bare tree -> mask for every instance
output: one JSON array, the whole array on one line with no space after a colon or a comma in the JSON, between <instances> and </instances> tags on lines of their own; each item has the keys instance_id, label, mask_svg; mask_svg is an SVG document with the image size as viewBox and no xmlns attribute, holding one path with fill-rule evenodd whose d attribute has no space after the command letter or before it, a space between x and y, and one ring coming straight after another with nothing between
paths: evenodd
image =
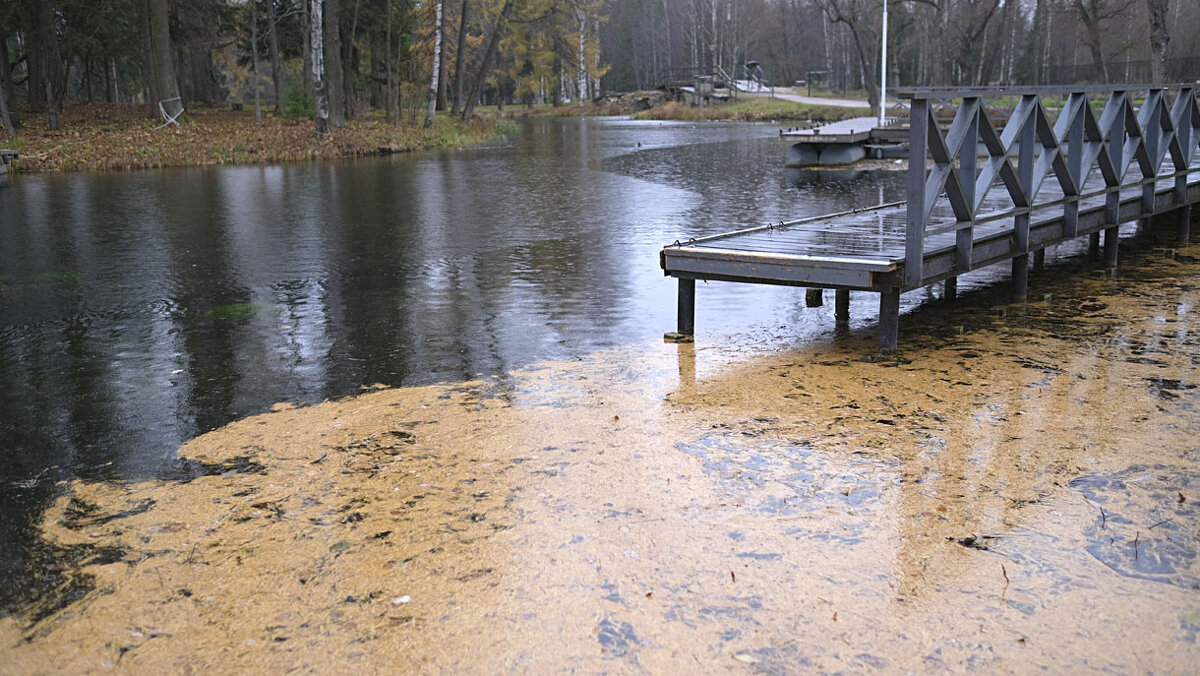
<instances>
[{"instance_id":1,"label":"bare tree","mask_svg":"<svg viewBox=\"0 0 1200 676\"><path fill-rule=\"evenodd\" d=\"M882 11L875 8L875 3L870 0L814 0L824 11L832 23L845 25L849 31L854 45L854 50L861 68L870 108L874 109L878 107L879 99L877 71L873 47L876 40L876 34L873 30L875 17L881 17Z\"/></svg>"},{"instance_id":2,"label":"bare tree","mask_svg":"<svg viewBox=\"0 0 1200 676\"><path fill-rule=\"evenodd\" d=\"M1146 0L1149 22L1149 36L1151 47L1151 62L1152 78L1155 83L1163 83L1167 77L1167 71L1166 67L1170 37L1167 22L1167 17L1169 0Z\"/></svg>"}]
</instances>

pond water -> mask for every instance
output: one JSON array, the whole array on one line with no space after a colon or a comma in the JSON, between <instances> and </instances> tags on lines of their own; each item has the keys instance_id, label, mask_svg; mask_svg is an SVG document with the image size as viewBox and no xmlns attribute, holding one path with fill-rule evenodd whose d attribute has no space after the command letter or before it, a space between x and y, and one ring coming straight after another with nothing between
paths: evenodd
<instances>
[{"instance_id":1,"label":"pond water","mask_svg":"<svg viewBox=\"0 0 1200 676\"><path fill-rule=\"evenodd\" d=\"M616 345L657 340L674 327L675 285L658 267L657 251L678 239L901 199L902 172L806 172L782 169L785 144L771 125L639 122L623 119L543 119L524 122L514 139L477 148L332 163L20 177L0 189L0 544L0 577L19 570L32 525L60 481L74 477L135 479L170 471L176 449L190 438L283 402L314 402L355 393L370 385L402 386L496 375L535 361L579 356ZM783 329L792 341L833 331L832 308L803 312L803 293L795 289L713 284L699 291L697 314L699 339L762 339ZM874 322L874 297L863 296L856 321Z\"/></svg>"}]
</instances>

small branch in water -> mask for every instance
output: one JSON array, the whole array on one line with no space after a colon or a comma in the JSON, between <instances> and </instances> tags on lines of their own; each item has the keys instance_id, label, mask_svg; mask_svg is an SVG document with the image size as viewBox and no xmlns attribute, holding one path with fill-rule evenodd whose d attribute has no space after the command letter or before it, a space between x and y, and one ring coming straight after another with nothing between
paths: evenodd
<instances>
[{"instance_id":1,"label":"small branch in water","mask_svg":"<svg viewBox=\"0 0 1200 676\"><path fill-rule=\"evenodd\" d=\"M1139 554L1138 550L1139 546L1140 535L1140 531L1135 533L1135 538L1133 542L1135 556L1135 560L1138 560Z\"/></svg>"},{"instance_id":2,"label":"small branch in water","mask_svg":"<svg viewBox=\"0 0 1200 676\"><path fill-rule=\"evenodd\" d=\"M1002 591L1002 600L1005 599L1007 590L1009 586L1010 582L1009 578L1007 574L1006 568L1002 563L1001 565L1002 575L1005 581L1004 587Z\"/></svg>"},{"instance_id":3,"label":"small branch in water","mask_svg":"<svg viewBox=\"0 0 1200 676\"><path fill-rule=\"evenodd\" d=\"M1152 530L1158 526L1173 522L1173 519L1165 519L1149 527L1149 530Z\"/></svg>"}]
</instances>

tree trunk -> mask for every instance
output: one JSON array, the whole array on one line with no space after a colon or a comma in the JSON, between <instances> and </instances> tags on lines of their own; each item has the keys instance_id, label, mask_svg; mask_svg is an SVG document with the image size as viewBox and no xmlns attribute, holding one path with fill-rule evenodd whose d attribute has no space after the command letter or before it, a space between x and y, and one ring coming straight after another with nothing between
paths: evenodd
<instances>
[{"instance_id":1,"label":"tree trunk","mask_svg":"<svg viewBox=\"0 0 1200 676\"><path fill-rule=\"evenodd\" d=\"M455 63L454 85L455 89L454 99L451 115L458 115L462 108L464 92L464 78L466 55L466 40L468 24L469 0L463 0L461 11Z\"/></svg>"},{"instance_id":2,"label":"tree trunk","mask_svg":"<svg viewBox=\"0 0 1200 676\"><path fill-rule=\"evenodd\" d=\"M1083 0L1076 0L1076 8L1085 27L1084 41L1089 49L1094 64L1101 76L1103 83L1108 83L1111 79L1103 56L1102 47L1103 35L1099 13L1094 0L1089 5L1085 5Z\"/></svg>"},{"instance_id":3,"label":"tree trunk","mask_svg":"<svg viewBox=\"0 0 1200 676\"><path fill-rule=\"evenodd\" d=\"M439 74L437 94L437 110L445 112L449 105L447 99L448 82L446 66L447 40L445 21L445 17L443 13L442 29L439 30L438 39L441 43L441 47L438 51L439 67L438 66ZM439 5L444 4L440 2Z\"/></svg>"},{"instance_id":4,"label":"tree trunk","mask_svg":"<svg viewBox=\"0 0 1200 676\"><path fill-rule=\"evenodd\" d=\"M577 17L579 25L579 36L578 40L579 54L578 83L578 107L584 107L587 96L588 75L587 71L585 43L586 37L586 15L581 9L577 13Z\"/></svg>"},{"instance_id":5,"label":"tree trunk","mask_svg":"<svg viewBox=\"0 0 1200 676\"><path fill-rule=\"evenodd\" d=\"M279 113L283 101L281 73L281 64L278 39L278 31L277 18L273 0L267 0L268 12L268 18L270 26L268 47L271 64L274 101L274 113Z\"/></svg>"},{"instance_id":6,"label":"tree trunk","mask_svg":"<svg viewBox=\"0 0 1200 676\"><path fill-rule=\"evenodd\" d=\"M53 115L55 107L60 105L65 86L64 71L58 46L57 33L55 26L55 9L49 0L43 0L34 4L33 29L27 48L27 62L28 74L27 81L30 109L35 111L50 110ZM56 120L52 117L52 125L56 125Z\"/></svg>"},{"instance_id":7,"label":"tree trunk","mask_svg":"<svg viewBox=\"0 0 1200 676\"><path fill-rule=\"evenodd\" d=\"M261 123L262 119L260 95L259 71L258 66L258 39L257 16L257 0L250 0L251 14L252 56L252 70L255 111L255 117L256 123Z\"/></svg>"},{"instance_id":8,"label":"tree trunk","mask_svg":"<svg viewBox=\"0 0 1200 676\"><path fill-rule=\"evenodd\" d=\"M311 20L310 5L311 0L301 0L303 8L302 13L303 27L303 59L302 80L303 90L310 93L315 91L313 85L313 76L314 68L312 58L313 53L312 40L312 28L313 24Z\"/></svg>"},{"instance_id":9,"label":"tree trunk","mask_svg":"<svg viewBox=\"0 0 1200 676\"><path fill-rule=\"evenodd\" d=\"M0 34L0 89L5 96L6 101L12 102L13 109L8 112L9 122L5 125L8 130L15 131L20 124L19 114L16 110L17 102L15 86L13 82L6 36Z\"/></svg>"},{"instance_id":10,"label":"tree trunk","mask_svg":"<svg viewBox=\"0 0 1200 676\"><path fill-rule=\"evenodd\" d=\"M398 102L396 97L395 66L391 55L392 35L392 8L390 1L387 8L385 57L387 70L386 77L386 91L384 96L386 112L386 119L388 124L397 124L399 120Z\"/></svg>"},{"instance_id":11,"label":"tree trunk","mask_svg":"<svg viewBox=\"0 0 1200 676\"><path fill-rule=\"evenodd\" d=\"M849 26L862 72L865 87L867 91L869 108L877 111L879 104L879 94L877 82L877 71L872 78L873 71L870 67L872 60L868 57L866 49L860 37L859 32L854 26Z\"/></svg>"},{"instance_id":12,"label":"tree trunk","mask_svg":"<svg viewBox=\"0 0 1200 676\"><path fill-rule=\"evenodd\" d=\"M174 49L169 32L168 0L148 0L150 39L150 59L153 66L155 89L157 93L157 100L151 101L155 116L159 114L158 106L160 102L180 97L177 76L173 58Z\"/></svg>"},{"instance_id":13,"label":"tree trunk","mask_svg":"<svg viewBox=\"0 0 1200 676\"><path fill-rule=\"evenodd\" d=\"M324 48L324 70L325 84L328 100L328 119L331 126L339 128L345 126L346 120L345 94L343 80L340 26L338 16L338 0L323 0L324 10L323 32Z\"/></svg>"},{"instance_id":14,"label":"tree trunk","mask_svg":"<svg viewBox=\"0 0 1200 676\"><path fill-rule=\"evenodd\" d=\"M361 0L356 0L349 31L342 41L342 57L345 110L345 116L347 120L355 118L357 112L356 107L355 76L356 72L354 57L358 18Z\"/></svg>"},{"instance_id":15,"label":"tree trunk","mask_svg":"<svg viewBox=\"0 0 1200 676\"><path fill-rule=\"evenodd\" d=\"M312 74L313 97L315 109L314 118L314 131L316 135L324 137L330 135L329 104L325 81L324 48L324 6L325 0L311 0L311 5L309 13L309 26Z\"/></svg>"},{"instance_id":16,"label":"tree trunk","mask_svg":"<svg viewBox=\"0 0 1200 676\"><path fill-rule=\"evenodd\" d=\"M15 136L15 131L6 100L5 87L0 87L0 123L3 127L7 136L11 137Z\"/></svg>"},{"instance_id":17,"label":"tree trunk","mask_svg":"<svg viewBox=\"0 0 1200 676\"><path fill-rule=\"evenodd\" d=\"M434 52L432 62L432 75L427 113L423 127L428 128L433 126L438 95L442 48L442 34L443 0L437 0L435 6Z\"/></svg>"},{"instance_id":18,"label":"tree trunk","mask_svg":"<svg viewBox=\"0 0 1200 676\"><path fill-rule=\"evenodd\" d=\"M155 63L153 58L151 20L150 0L146 0L140 4L146 13L142 25L143 48L145 54L147 70L146 91L147 100L151 117L158 117L157 102L160 98L157 86L157 79L155 75Z\"/></svg>"},{"instance_id":19,"label":"tree trunk","mask_svg":"<svg viewBox=\"0 0 1200 676\"><path fill-rule=\"evenodd\" d=\"M1169 30L1167 24L1167 13L1169 0L1146 0L1149 20L1151 51L1151 60L1152 80L1156 83L1164 83L1168 75L1166 66L1167 62L1168 46L1170 39Z\"/></svg>"},{"instance_id":20,"label":"tree trunk","mask_svg":"<svg viewBox=\"0 0 1200 676\"><path fill-rule=\"evenodd\" d=\"M506 0L487 46L477 79L473 86L464 111L464 119L469 121L473 117L474 109L481 93L487 77L490 73L501 34L513 8L514 0Z\"/></svg>"}]
</instances>

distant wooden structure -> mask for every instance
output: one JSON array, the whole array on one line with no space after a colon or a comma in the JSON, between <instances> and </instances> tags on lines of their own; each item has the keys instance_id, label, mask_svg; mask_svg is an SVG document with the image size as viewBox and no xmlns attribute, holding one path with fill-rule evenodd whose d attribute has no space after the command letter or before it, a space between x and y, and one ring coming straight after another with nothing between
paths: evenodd
<instances>
[{"instance_id":1,"label":"distant wooden structure","mask_svg":"<svg viewBox=\"0 0 1200 676\"><path fill-rule=\"evenodd\" d=\"M694 330L696 279L836 289L836 317L847 317L851 290L879 292L879 348L886 353L898 347L900 295L942 281L946 298L955 296L958 275L987 266L1011 262L1013 298L1026 297L1030 254L1040 258L1047 247L1087 235L1097 251L1103 233L1104 262L1116 267L1120 224L1172 215L1181 240L1189 236L1193 205L1200 201L1200 105L1197 84L1058 88L968 89L920 89L903 93L910 103L909 155L927 160L909 163L907 201L672 243L660 251L660 263L666 275L678 278L677 330L667 335L670 340L690 340ZM984 112L983 99L1011 98L1015 106L999 130ZM958 101L948 130L942 131L932 101Z\"/></svg>"},{"instance_id":2,"label":"distant wooden structure","mask_svg":"<svg viewBox=\"0 0 1200 676\"><path fill-rule=\"evenodd\" d=\"M9 171L11 162L19 157L18 152L13 150L4 149L0 149L0 180L7 181Z\"/></svg>"}]
</instances>

